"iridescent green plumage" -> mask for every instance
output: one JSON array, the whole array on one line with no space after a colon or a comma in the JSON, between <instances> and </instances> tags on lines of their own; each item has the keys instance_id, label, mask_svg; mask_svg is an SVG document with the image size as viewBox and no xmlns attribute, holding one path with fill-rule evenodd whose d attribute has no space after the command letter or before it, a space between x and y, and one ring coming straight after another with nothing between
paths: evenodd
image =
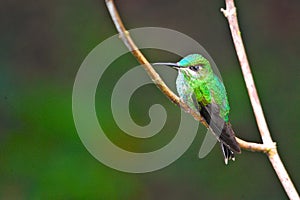
<instances>
[{"instance_id":1,"label":"iridescent green plumage","mask_svg":"<svg viewBox=\"0 0 300 200\"><path fill-rule=\"evenodd\" d=\"M240 148L235 139L235 136L229 121L229 113L230 109L225 88L221 80L214 73L208 60L199 54L192 54L185 57L177 63L156 63L172 66L178 70L178 76L176 82L177 91L181 99L189 105L193 109L200 112L200 113L209 125L221 143L222 148L225 159L226 165L229 159L234 159L234 152L240 153Z\"/></svg>"},{"instance_id":2,"label":"iridescent green plumage","mask_svg":"<svg viewBox=\"0 0 300 200\"><path fill-rule=\"evenodd\" d=\"M226 92L225 88L223 84L220 80L219 77L214 74L209 62L202 56L198 54L191 54L180 60L177 64L180 68L184 68L188 69L188 67L195 66L202 66L198 73L190 74L186 71L179 70L179 73L184 75L184 80L177 81L177 89L182 83L182 81L187 81L191 88L192 88L191 92L193 92L198 102L202 102L205 106L211 103L216 103L220 108L220 116L225 120L223 121L228 122L228 116L230 108L228 101ZM186 93L179 96L190 95Z\"/></svg>"}]
</instances>

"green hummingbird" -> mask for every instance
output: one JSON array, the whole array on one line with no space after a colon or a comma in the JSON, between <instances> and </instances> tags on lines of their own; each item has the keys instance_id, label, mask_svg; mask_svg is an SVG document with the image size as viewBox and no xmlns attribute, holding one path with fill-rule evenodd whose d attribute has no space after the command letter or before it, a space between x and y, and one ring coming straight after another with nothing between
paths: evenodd
<instances>
[{"instance_id":1,"label":"green hummingbird","mask_svg":"<svg viewBox=\"0 0 300 200\"><path fill-rule=\"evenodd\" d=\"M192 109L200 113L200 114L205 120L218 140L221 144L222 151L224 156L225 164L227 164L229 160L235 160L234 153L241 153L241 150L235 138L235 134L229 121L229 114L230 108L225 87L223 83L213 71L208 60L200 54L192 54L185 57L176 63L155 63L152 65L164 65L172 67L178 71L178 75L176 81L176 87L180 98Z\"/></svg>"}]
</instances>

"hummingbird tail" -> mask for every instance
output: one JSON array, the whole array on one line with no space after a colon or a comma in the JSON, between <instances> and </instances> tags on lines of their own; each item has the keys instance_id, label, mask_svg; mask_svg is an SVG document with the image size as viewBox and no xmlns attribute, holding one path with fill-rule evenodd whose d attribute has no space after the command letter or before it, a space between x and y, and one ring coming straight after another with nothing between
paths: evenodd
<instances>
[{"instance_id":1,"label":"hummingbird tail","mask_svg":"<svg viewBox=\"0 0 300 200\"><path fill-rule=\"evenodd\" d=\"M221 145L222 152L224 157L225 164L227 165L229 160L233 160L234 162L235 158L234 153L241 153L241 151L240 147L235 139L235 135L233 130L231 127L230 123L228 122L229 123L225 123L221 133L219 137Z\"/></svg>"},{"instance_id":2,"label":"hummingbird tail","mask_svg":"<svg viewBox=\"0 0 300 200\"><path fill-rule=\"evenodd\" d=\"M234 162L235 158L234 154L222 141L221 144L221 148L223 153L225 164L227 165L229 160L233 160Z\"/></svg>"},{"instance_id":3,"label":"hummingbird tail","mask_svg":"<svg viewBox=\"0 0 300 200\"><path fill-rule=\"evenodd\" d=\"M235 135L231 127L230 123L225 123L220 136L221 147L224 158L225 164L227 165L229 160L235 160L234 153L241 153L241 149L235 139Z\"/></svg>"},{"instance_id":4,"label":"hummingbird tail","mask_svg":"<svg viewBox=\"0 0 300 200\"><path fill-rule=\"evenodd\" d=\"M225 122L223 128L219 137L221 142L228 148L233 152L237 153L241 153L241 151L240 147L235 138L235 134L232 128L230 123L229 122Z\"/></svg>"}]
</instances>

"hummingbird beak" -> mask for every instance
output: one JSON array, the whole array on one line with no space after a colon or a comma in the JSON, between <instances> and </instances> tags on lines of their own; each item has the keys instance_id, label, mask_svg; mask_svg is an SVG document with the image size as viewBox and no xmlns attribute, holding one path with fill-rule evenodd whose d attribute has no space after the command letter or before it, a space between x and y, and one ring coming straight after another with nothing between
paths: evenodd
<instances>
[{"instance_id":1,"label":"hummingbird beak","mask_svg":"<svg viewBox=\"0 0 300 200\"><path fill-rule=\"evenodd\" d=\"M152 63L153 66L163 65L171 67L175 69L179 69L181 67L176 63Z\"/></svg>"}]
</instances>

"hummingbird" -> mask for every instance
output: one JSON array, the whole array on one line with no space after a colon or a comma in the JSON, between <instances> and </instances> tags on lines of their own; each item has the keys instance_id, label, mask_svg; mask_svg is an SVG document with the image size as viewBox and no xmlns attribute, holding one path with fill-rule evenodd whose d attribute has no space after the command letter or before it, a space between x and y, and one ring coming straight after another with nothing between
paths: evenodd
<instances>
[{"instance_id":1,"label":"hummingbird","mask_svg":"<svg viewBox=\"0 0 300 200\"><path fill-rule=\"evenodd\" d=\"M241 153L240 147L235 138L235 134L229 120L229 114L230 108L225 87L223 83L213 71L209 62L206 58L199 54L192 54L182 58L178 63L171 63L167 62L163 63L153 63L153 65L162 65L169 66L178 71L178 75L176 81L176 87L179 97L192 109L199 113L204 119L209 126L213 133L217 138L221 145L222 152L224 156L225 165L230 160L235 160L234 153Z\"/></svg>"}]
</instances>

